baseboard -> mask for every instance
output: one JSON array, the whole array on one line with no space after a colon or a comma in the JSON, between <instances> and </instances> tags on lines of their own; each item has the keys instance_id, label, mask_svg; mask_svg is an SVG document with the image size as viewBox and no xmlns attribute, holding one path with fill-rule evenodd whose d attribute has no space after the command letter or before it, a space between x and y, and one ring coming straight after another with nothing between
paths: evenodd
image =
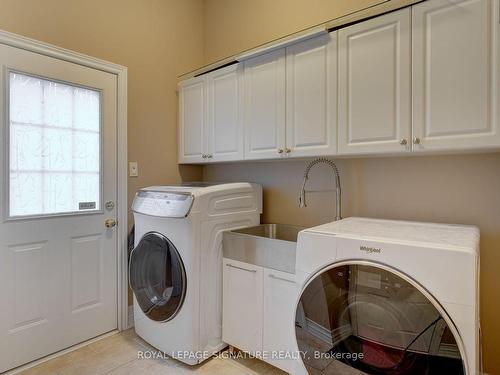
<instances>
[{"instance_id":1,"label":"baseboard","mask_svg":"<svg viewBox=\"0 0 500 375\"><path fill-rule=\"evenodd\" d=\"M317 338L329 344L333 345L332 334L330 330L325 327L306 317L306 326L305 328L308 333Z\"/></svg>"},{"instance_id":2,"label":"baseboard","mask_svg":"<svg viewBox=\"0 0 500 375\"><path fill-rule=\"evenodd\" d=\"M306 323L306 327L304 327L307 332L313 336L333 346L338 344L341 341L349 337L352 333L351 329L345 326L336 328L333 330L329 329L306 317L305 319Z\"/></svg>"},{"instance_id":3,"label":"baseboard","mask_svg":"<svg viewBox=\"0 0 500 375\"><path fill-rule=\"evenodd\" d=\"M128 317L127 328L129 329L133 327L134 325L134 310L133 305L129 305L128 308Z\"/></svg>"}]
</instances>

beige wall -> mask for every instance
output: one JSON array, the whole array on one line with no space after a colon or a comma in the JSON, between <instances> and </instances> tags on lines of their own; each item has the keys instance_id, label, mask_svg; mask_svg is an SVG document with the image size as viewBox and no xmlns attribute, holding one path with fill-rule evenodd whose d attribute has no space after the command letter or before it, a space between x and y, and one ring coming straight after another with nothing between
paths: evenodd
<instances>
[{"instance_id":1,"label":"beige wall","mask_svg":"<svg viewBox=\"0 0 500 375\"><path fill-rule=\"evenodd\" d=\"M165 184L188 180L200 180L202 170L198 167L179 167L177 163L177 127L176 123L177 103L176 93L177 75L203 65L203 0L0 0L0 29L12 32L126 66L128 67L128 158L139 162L139 177L128 179L129 207L135 191L141 187L156 184ZM133 220L129 216L129 227Z\"/></svg>"},{"instance_id":2,"label":"beige wall","mask_svg":"<svg viewBox=\"0 0 500 375\"><path fill-rule=\"evenodd\" d=\"M194 167L184 167L180 172L177 163L177 128L176 124L177 102L175 89L178 75L203 64L203 0L42 0L0 0L0 29L12 32L123 65L128 67L128 158L139 162L139 178L129 178L129 199L139 187L181 181L181 173L187 179L199 179L200 168Z\"/></svg>"},{"instance_id":3,"label":"beige wall","mask_svg":"<svg viewBox=\"0 0 500 375\"><path fill-rule=\"evenodd\" d=\"M205 16L204 25L205 47L205 58L206 64L215 61L298 31L350 13L385 1L379 0L205 0Z\"/></svg>"},{"instance_id":4,"label":"beige wall","mask_svg":"<svg viewBox=\"0 0 500 375\"><path fill-rule=\"evenodd\" d=\"M347 159L338 161L342 177L344 210L344 215L416 220L436 222L472 224L479 226L481 233L481 315L484 339L483 343L486 370L491 374L500 374L500 356L495 352L500 346L500 290L497 286L500 269L500 153L478 155ZM273 0L205 0L205 62L209 63L215 60L313 25L374 2L359 0ZM297 202L305 161L279 161L279 162L245 163L208 166L204 168L204 179L229 181L244 180L262 183L264 187L264 207L263 222L273 222L303 225L314 225L333 220L333 193L311 194L308 209L298 209ZM311 173L311 186L321 189L330 188L332 181L329 171L321 167Z\"/></svg>"}]
</instances>

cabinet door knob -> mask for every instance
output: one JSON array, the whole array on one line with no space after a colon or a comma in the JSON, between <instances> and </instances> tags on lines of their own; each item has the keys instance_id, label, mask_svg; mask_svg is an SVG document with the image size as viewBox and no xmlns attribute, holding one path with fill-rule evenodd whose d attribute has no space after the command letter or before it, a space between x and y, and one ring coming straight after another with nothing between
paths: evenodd
<instances>
[{"instance_id":1,"label":"cabinet door knob","mask_svg":"<svg viewBox=\"0 0 500 375\"><path fill-rule=\"evenodd\" d=\"M292 150L290 148L286 148L285 151L287 154L291 153Z\"/></svg>"},{"instance_id":2,"label":"cabinet door knob","mask_svg":"<svg viewBox=\"0 0 500 375\"><path fill-rule=\"evenodd\" d=\"M284 150L280 148L279 150L278 148L278 153L281 154L285 151Z\"/></svg>"},{"instance_id":3,"label":"cabinet door knob","mask_svg":"<svg viewBox=\"0 0 500 375\"><path fill-rule=\"evenodd\" d=\"M399 144L403 146L407 145L408 142L407 139L403 138L404 139L401 139L399 143L401 143Z\"/></svg>"},{"instance_id":4,"label":"cabinet door knob","mask_svg":"<svg viewBox=\"0 0 500 375\"><path fill-rule=\"evenodd\" d=\"M212 154L208 154L207 157L208 158L210 159L214 157L213 156Z\"/></svg>"},{"instance_id":5,"label":"cabinet door knob","mask_svg":"<svg viewBox=\"0 0 500 375\"><path fill-rule=\"evenodd\" d=\"M207 158L207 156L208 155L204 154L203 153L202 158L206 159L204 158Z\"/></svg>"},{"instance_id":6,"label":"cabinet door knob","mask_svg":"<svg viewBox=\"0 0 500 375\"><path fill-rule=\"evenodd\" d=\"M417 145L421 144L421 139L418 137L414 137L413 142L416 146Z\"/></svg>"}]
</instances>

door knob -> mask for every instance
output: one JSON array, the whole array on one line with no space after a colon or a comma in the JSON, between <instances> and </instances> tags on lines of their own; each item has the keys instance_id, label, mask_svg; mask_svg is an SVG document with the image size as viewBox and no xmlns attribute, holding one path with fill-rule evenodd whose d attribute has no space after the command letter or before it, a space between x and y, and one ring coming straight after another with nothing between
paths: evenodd
<instances>
[{"instance_id":1,"label":"door knob","mask_svg":"<svg viewBox=\"0 0 500 375\"><path fill-rule=\"evenodd\" d=\"M117 221L114 219L106 219L105 222L105 227L108 228L112 228L116 226L117 225Z\"/></svg>"}]
</instances>

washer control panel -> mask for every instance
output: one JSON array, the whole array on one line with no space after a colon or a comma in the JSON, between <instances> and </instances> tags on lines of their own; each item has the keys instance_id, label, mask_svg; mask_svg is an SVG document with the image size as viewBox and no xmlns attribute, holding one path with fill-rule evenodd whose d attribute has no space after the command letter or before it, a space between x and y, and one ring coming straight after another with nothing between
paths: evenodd
<instances>
[{"instance_id":1,"label":"washer control panel","mask_svg":"<svg viewBox=\"0 0 500 375\"><path fill-rule=\"evenodd\" d=\"M194 197L191 193L179 192L165 192L142 190L137 192L132 205L132 209L134 212L152 216L165 217L182 218L187 217L193 204Z\"/></svg>"}]
</instances>

